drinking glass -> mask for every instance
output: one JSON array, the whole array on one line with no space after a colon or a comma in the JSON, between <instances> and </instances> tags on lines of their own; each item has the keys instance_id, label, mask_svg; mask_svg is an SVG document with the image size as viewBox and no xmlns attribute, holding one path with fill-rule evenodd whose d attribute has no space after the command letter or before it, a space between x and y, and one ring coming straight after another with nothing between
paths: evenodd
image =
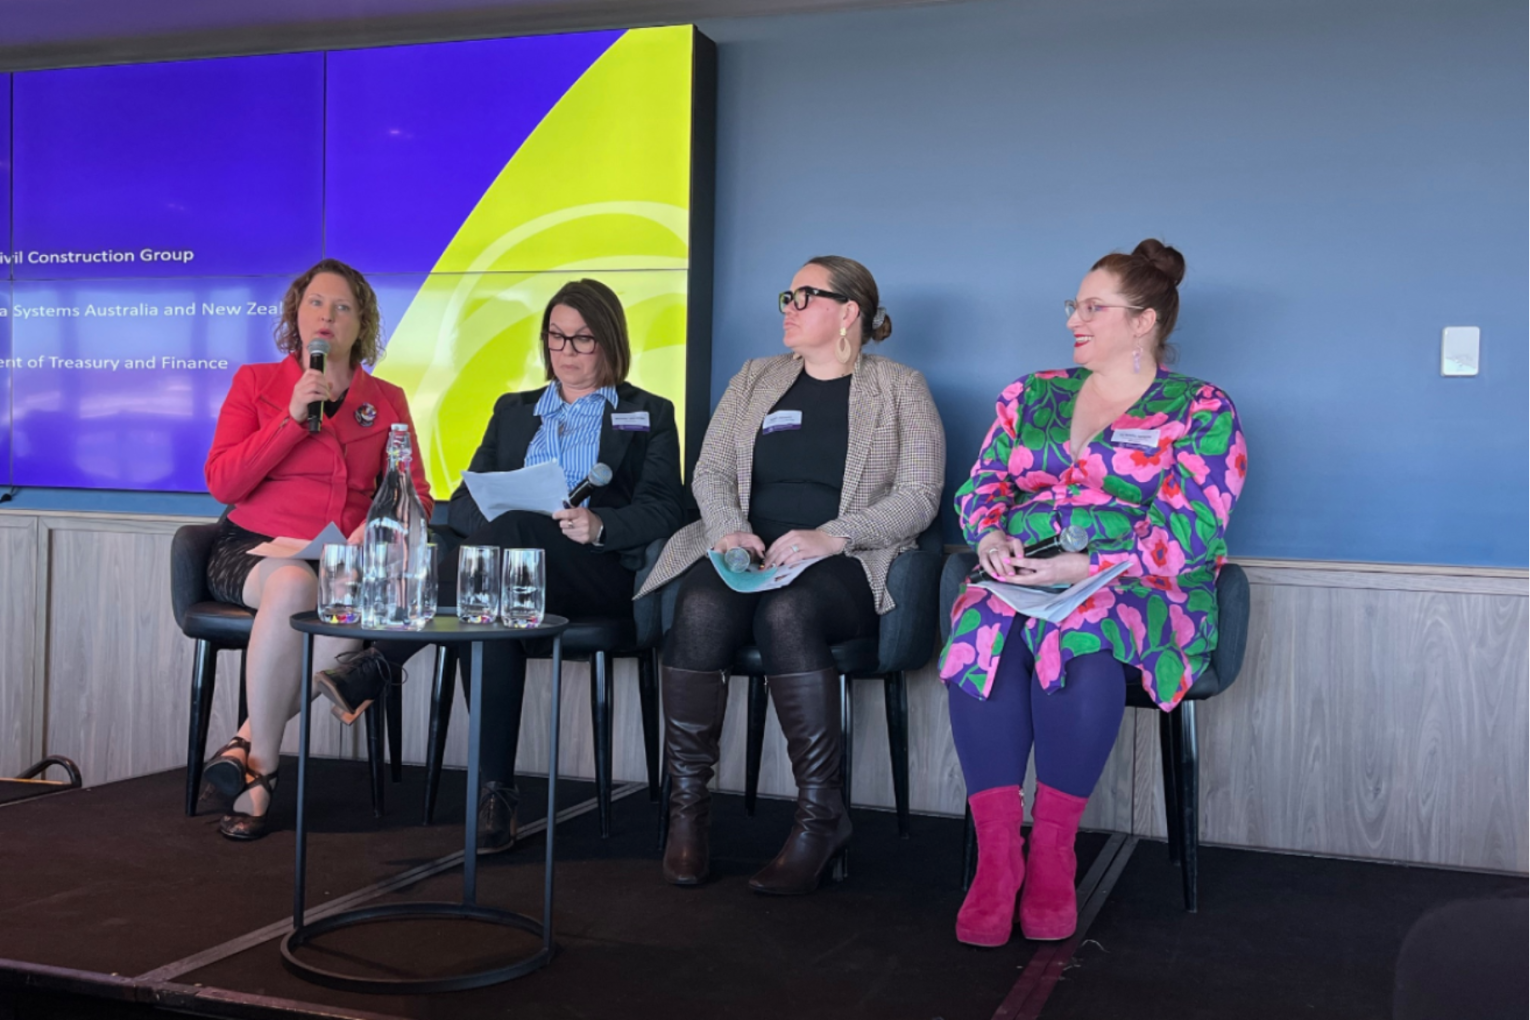
<instances>
[{"instance_id":1,"label":"drinking glass","mask_svg":"<svg viewBox=\"0 0 1530 1020\"><path fill-rule=\"evenodd\" d=\"M412 629L421 630L436 614L438 603L438 546L434 543L426 543L418 547L413 566L415 593L415 611L411 618Z\"/></svg>"},{"instance_id":2,"label":"drinking glass","mask_svg":"<svg viewBox=\"0 0 1530 1020\"><path fill-rule=\"evenodd\" d=\"M323 622L330 624L355 624L361 619L360 601L362 577L359 546L344 544L326 544L321 551L317 607L318 615Z\"/></svg>"},{"instance_id":3,"label":"drinking glass","mask_svg":"<svg viewBox=\"0 0 1530 1020\"><path fill-rule=\"evenodd\" d=\"M498 615L500 598L500 548L492 546L461 546L459 556L457 611L459 620L469 623L494 623Z\"/></svg>"},{"instance_id":4,"label":"drinking glass","mask_svg":"<svg viewBox=\"0 0 1530 1020\"><path fill-rule=\"evenodd\" d=\"M540 626L544 615L546 594L544 554L542 549L505 549L503 557L501 612L503 621L508 627L531 628Z\"/></svg>"}]
</instances>

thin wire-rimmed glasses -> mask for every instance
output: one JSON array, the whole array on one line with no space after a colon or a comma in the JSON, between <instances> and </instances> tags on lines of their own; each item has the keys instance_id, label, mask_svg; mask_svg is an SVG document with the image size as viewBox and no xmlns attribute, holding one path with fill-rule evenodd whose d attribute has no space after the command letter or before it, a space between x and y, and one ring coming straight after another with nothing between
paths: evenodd
<instances>
[{"instance_id":1,"label":"thin wire-rimmed glasses","mask_svg":"<svg viewBox=\"0 0 1530 1020\"><path fill-rule=\"evenodd\" d=\"M563 351L568 344L572 343L574 353L584 355L594 352L597 345L596 338L588 334L578 334L571 336L567 336L555 330L549 330L541 334L543 340L549 351Z\"/></svg>"},{"instance_id":2,"label":"thin wire-rimmed glasses","mask_svg":"<svg viewBox=\"0 0 1530 1020\"><path fill-rule=\"evenodd\" d=\"M1143 307L1118 304L1109 304L1092 300L1087 300L1081 303L1069 298L1063 303L1069 319L1076 313L1083 322L1091 321L1100 311L1111 308L1119 308L1134 311L1143 311Z\"/></svg>"},{"instance_id":3,"label":"thin wire-rimmed glasses","mask_svg":"<svg viewBox=\"0 0 1530 1020\"><path fill-rule=\"evenodd\" d=\"M815 296L828 298L843 303L847 302L851 299L843 294L809 286L800 286L794 290L781 292L778 296L778 305L780 312L784 314L790 306L800 311L806 308L811 298Z\"/></svg>"}]
</instances>

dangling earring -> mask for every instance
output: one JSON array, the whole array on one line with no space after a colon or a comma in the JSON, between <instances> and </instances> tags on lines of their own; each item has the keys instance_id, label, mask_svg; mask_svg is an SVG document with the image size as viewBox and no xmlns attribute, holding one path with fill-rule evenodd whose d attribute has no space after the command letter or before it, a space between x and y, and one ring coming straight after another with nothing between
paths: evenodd
<instances>
[{"instance_id":1,"label":"dangling earring","mask_svg":"<svg viewBox=\"0 0 1530 1020\"><path fill-rule=\"evenodd\" d=\"M839 335L836 347L836 356L841 364L849 364L853 356L853 351L847 337L847 329L843 327L839 330Z\"/></svg>"},{"instance_id":2,"label":"dangling earring","mask_svg":"<svg viewBox=\"0 0 1530 1020\"><path fill-rule=\"evenodd\" d=\"M1139 345L1134 348L1133 361L1133 370L1134 374L1140 373L1141 365L1141 347Z\"/></svg>"}]
</instances>

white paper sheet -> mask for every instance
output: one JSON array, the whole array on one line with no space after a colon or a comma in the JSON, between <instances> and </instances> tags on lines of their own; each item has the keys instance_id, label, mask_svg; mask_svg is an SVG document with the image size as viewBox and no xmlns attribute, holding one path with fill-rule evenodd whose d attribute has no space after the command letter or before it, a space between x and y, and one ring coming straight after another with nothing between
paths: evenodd
<instances>
[{"instance_id":1,"label":"white paper sheet","mask_svg":"<svg viewBox=\"0 0 1530 1020\"><path fill-rule=\"evenodd\" d=\"M463 480L482 513L490 521L511 510L530 511L549 515L563 508L569 493L562 468L554 461L512 471L480 473L464 472Z\"/></svg>"},{"instance_id":2,"label":"white paper sheet","mask_svg":"<svg viewBox=\"0 0 1530 1020\"><path fill-rule=\"evenodd\" d=\"M327 524L317 537L306 543L301 539L286 537L278 537L251 549L249 554L265 557L310 560L316 561L321 558L323 546L330 544L346 544L348 538L341 533L337 525L332 522Z\"/></svg>"},{"instance_id":3,"label":"white paper sheet","mask_svg":"<svg viewBox=\"0 0 1530 1020\"><path fill-rule=\"evenodd\" d=\"M792 565L766 569L758 565L753 565L744 572L734 572L725 565L723 554L709 550L708 555L715 569L729 587L741 593L754 593L772 590L787 586L807 568L825 557L816 557L804 560Z\"/></svg>"},{"instance_id":4,"label":"white paper sheet","mask_svg":"<svg viewBox=\"0 0 1530 1020\"><path fill-rule=\"evenodd\" d=\"M1088 598L1126 570L1128 565L1124 561L1061 591L1053 589L1006 584L992 580L976 582L976 586L996 594L1019 613L1059 624Z\"/></svg>"}]
</instances>

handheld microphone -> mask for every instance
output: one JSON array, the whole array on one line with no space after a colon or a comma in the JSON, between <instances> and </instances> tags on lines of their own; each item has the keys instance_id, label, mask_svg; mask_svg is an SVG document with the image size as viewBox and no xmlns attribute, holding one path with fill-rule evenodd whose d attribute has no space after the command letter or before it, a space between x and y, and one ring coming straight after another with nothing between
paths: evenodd
<instances>
[{"instance_id":1,"label":"handheld microphone","mask_svg":"<svg viewBox=\"0 0 1530 1020\"><path fill-rule=\"evenodd\" d=\"M309 354L309 369L315 369L321 372L325 370L327 357L331 346L321 336L310 341L308 346ZM309 432L315 434L321 431L323 408L323 401L313 401L308 406L308 416L307 427Z\"/></svg>"},{"instance_id":2,"label":"handheld microphone","mask_svg":"<svg viewBox=\"0 0 1530 1020\"><path fill-rule=\"evenodd\" d=\"M1070 524L1058 534L1024 546L1024 557L1029 558L1046 558L1065 552L1082 552L1088 548L1088 534L1082 527Z\"/></svg>"},{"instance_id":3,"label":"handheld microphone","mask_svg":"<svg viewBox=\"0 0 1530 1020\"><path fill-rule=\"evenodd\" d=\"M737 546L727 551L724 555L724 564L729 571L735 573L744 573L749 569L753 561L752 555L748 549L741 546Z\"/></svg>"},{"instance_id":4,"label":"handheld microphone","mask_svg":"<svg viewBox=\"0 0 1530 1020\"><path fill-rule=\"evenodd\" d=\"M575 486L564 502L564 508L569 509L574 508L587 499L596 488L603 487L611 481L612 471L606 464L597 462L591 469L587 477Z\"/></svg>"},{"instance_id":5,"label":"handheld microphone","mask_svg":"<svg viewBox=\"0 0 1530 1020\"><path fill-rule=\"evenodd\" d=\"M1024 546L1023 553L1026 559L1048 558L1063 552L1082 552L1088 550L1088 534L1082 527L1070 524L1058 534L1037 541ZM977 582L987 579L987 573L980 564L968 574L968 582Z\"/></svg>"}]
</instances>

